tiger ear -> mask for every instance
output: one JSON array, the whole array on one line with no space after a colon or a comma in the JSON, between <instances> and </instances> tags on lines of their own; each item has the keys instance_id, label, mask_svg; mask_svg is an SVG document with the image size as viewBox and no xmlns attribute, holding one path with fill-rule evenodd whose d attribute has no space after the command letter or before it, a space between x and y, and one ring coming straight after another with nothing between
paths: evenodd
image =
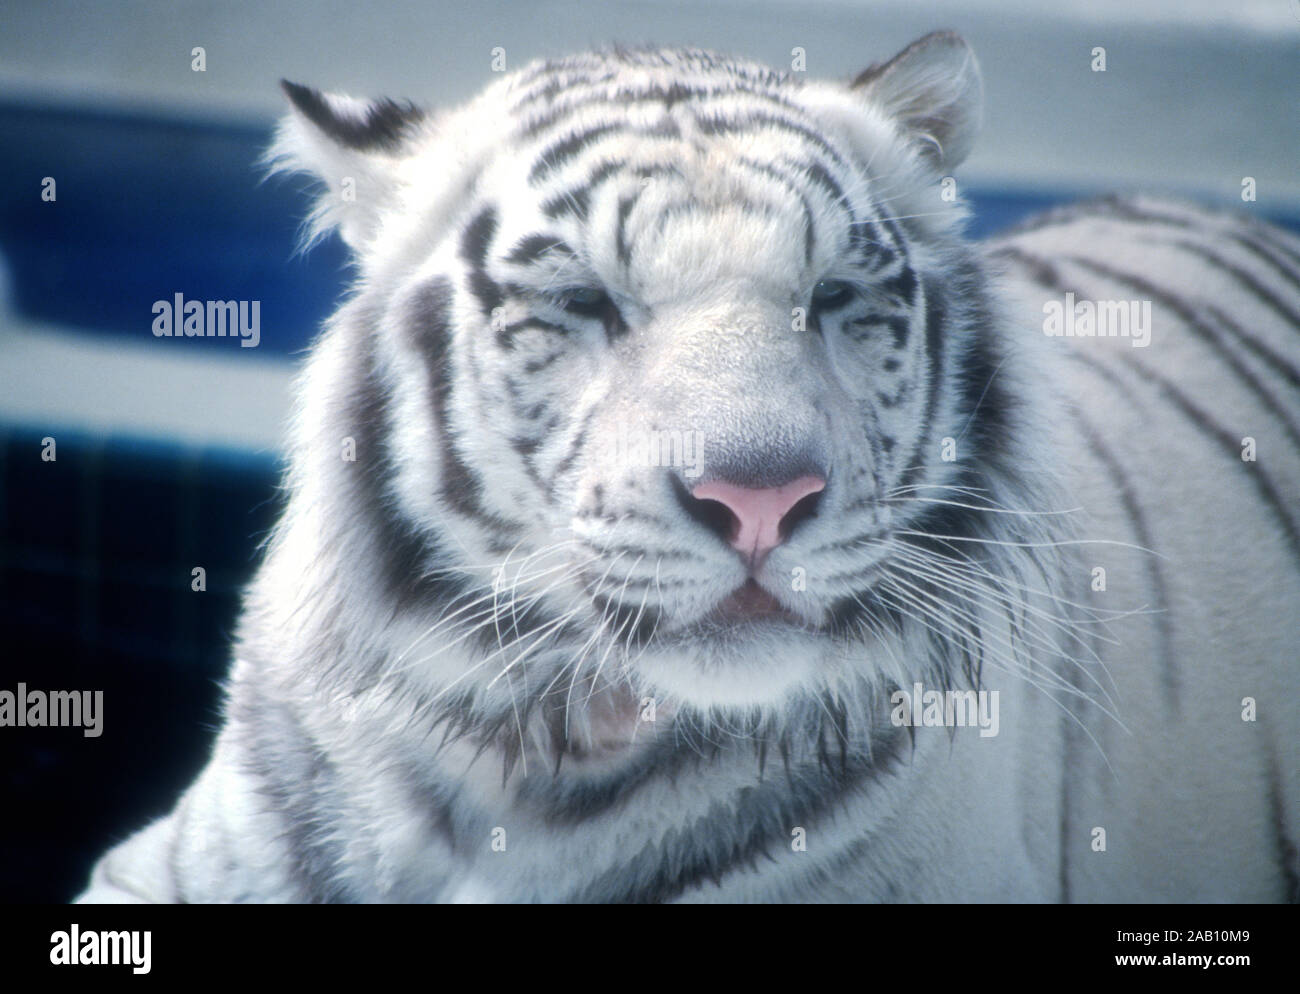
<instances>
[{"instance_id":1,"label":"tiger ear","mask_svg":"<svg viewBox=\"0 0 1300 994\"><path fill-rule=\"evenodd\" d=\"M329 94L282 79L281 85L291 104L291 113L281 121L266 159L273 172L307 172L325 184L308 219L308 245L337 227L348 245L360 250L377 231L381 213L396 189L395 165L409 150L426 115L419 107L387 100L368 101L337 94Z\"/></svg>"},{"instance_id":2,"label":"tiger ear","mask_svg":"<svg viewBox=\"0 0 1300 994\"><path fill-rule=\"evenodd\" d=\"M982 75L973 51L960 35L946 30L921 37L885 63L870 66L856 77L851 85L895 121L916 146L922 158L941 172L948 172L966 158L979 131L983 105Z\"/></svg>"}]
</instances>

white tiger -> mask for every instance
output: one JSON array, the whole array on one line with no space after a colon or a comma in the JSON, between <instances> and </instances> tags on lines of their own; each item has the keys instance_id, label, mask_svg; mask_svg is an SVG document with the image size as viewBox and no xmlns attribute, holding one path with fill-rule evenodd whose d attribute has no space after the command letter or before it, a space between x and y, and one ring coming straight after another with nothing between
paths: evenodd
<instances>
[{"instance_id":1,"label":"white tiger","mask_svg":"<svg viewBox=\"0 0 1300 994\"><path fill-rule=\"evenodd\" d=\"M301 376L287 511L247 597L222 729L210 765L170 814L109 852L97 866L82 901L1277 901L1299 897L1300 740L1294 664L1300 597L1300 243L1260 223L1158 202L1116 199L1049 215L985 246L962 239L963 212L938 194L975 139L982 98L976 59L957 35L931 34L847 84L809 81L697 50L615 50L529 65L445 115L285 86L295 111L278 135L277 162L324 180L312 231L339 230L356 255L356 290L328 324ZM1150 321L1094 335L1126 300L1150 302ZM1070 301L1071 336L1043 334Z\"/></svg>"}]
</instances>

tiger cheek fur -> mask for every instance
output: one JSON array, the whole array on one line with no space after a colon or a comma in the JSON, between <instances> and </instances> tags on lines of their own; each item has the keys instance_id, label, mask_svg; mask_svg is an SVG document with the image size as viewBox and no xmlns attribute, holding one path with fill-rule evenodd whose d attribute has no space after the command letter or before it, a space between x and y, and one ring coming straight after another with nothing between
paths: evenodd
<instances>
[{"instance_id":1,"label":"tiger cheek fur","mask_svg":"<svg viewBox=\"0 0 1300 994\"><path fill-rule=\"evenodd\" d=\"M337 230L355 253L358 281L309 357L301 381L286 512L248 595L216 754L175 810L103 858L83 901L1271 900L1295 894L1296 715L1283 714L1247 747L1215 725L1242 672L1281 695L1298 624L1284 612L1253 614L1251 590L1300 597L1293 551L1259 533L1248 558L1195 544L1224 503L1149 442L1167 434L1197 459L1230 455L1229 407L1290 432L1233 499L1295 540L1296 514L1279 496L1300 486L1294 334L1300 246L1281 231L1176 206L1110 201L1042 219L988 247L962 239L963 208L935 195L973 143L982 97L978 66L962 39L940 32L842 84L814 82L698 50L616 50L533 64L502 79L464 108L442 114L285 86L294 110L279 132L274 161L326 183L312 218L313 238ZM1217 375L1236 392L1219 408L1184 394L1181 381L1081 341L1061 351L1041 333L1041 297L1083 283L1157 298L1169 351L1210 395ZM894 701L921 688L1001 702L980 728L930 727ZM1145 756L1199 756L1188 792L1155 776ZM1197 850L1200 796L1218 833L1255 853L1246 867L1224 846ZM1236 629L1223 634L1199 600L1211 589L1237 595ZM1250 643L1251 659L1196 660L1214 639ZM1094 597L1087 580L1104 554L1115 581L1110 601ZM1102 824L1116 834L1115 854L1091 862L1090 832ZM1161 718L1125 739L1116 712ZM1138 243L1159 262L1144 276L1127 248ZM1150 508L1176 506L1172 529L1153 523ZM1176 576L1161 571L1164 554L1192 564ZM1091 407L1103 394L1113 431ZM1234 291L1240 324L1221 312Z\"/></svg>"}]
</instances>

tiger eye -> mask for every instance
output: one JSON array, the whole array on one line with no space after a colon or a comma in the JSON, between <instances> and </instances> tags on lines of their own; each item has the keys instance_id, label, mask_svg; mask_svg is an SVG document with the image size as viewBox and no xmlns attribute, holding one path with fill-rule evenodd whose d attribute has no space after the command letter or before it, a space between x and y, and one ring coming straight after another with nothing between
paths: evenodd
<instances>
[{"instance_id":1,"label":"tiger eye","mask_svg":"<svg viewBox=\"0 0 1300 994\"><path fill-rule=\"evenodd\" d=\"M561 305L564 309L578 314L591 315L598 314L609 301L608 295L601 289L596 287L580 287L565 291L560 298Z\"/></svg>"},{"instance_id":2,"label":"tiger eye","mask_svg":"<svg viewBox=\"0 0 1300 994\"><path fill-rule=\"evenodd\" d=\"M812 301L815 306L822 309L837 308L847 303L852 293L852 287L848 282L837 280L825 280L817 282L812 293Z\"/></svg>"}]
</instances>

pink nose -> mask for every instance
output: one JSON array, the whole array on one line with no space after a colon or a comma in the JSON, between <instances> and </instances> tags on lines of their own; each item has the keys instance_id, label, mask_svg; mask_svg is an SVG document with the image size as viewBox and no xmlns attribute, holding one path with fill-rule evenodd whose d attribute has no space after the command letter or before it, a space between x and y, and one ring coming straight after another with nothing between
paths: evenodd
<instances>
[{"instance_id":1,"label":"pink nose","mask_svg":"<svg viewBox=\"0 0 1300 994\"><path fill-rule=\"evenodd\" d=\"M825 480L814 476L804 476L777 487L752 489L721 481L706 482L691 492L696 499L718 501L730 511L734 519L728 540L732 546L756 563L761 562L764 556L784 540L780 532L781 522L796 504L805 497L824 490Z\"/></svg>"}]
</instances>

